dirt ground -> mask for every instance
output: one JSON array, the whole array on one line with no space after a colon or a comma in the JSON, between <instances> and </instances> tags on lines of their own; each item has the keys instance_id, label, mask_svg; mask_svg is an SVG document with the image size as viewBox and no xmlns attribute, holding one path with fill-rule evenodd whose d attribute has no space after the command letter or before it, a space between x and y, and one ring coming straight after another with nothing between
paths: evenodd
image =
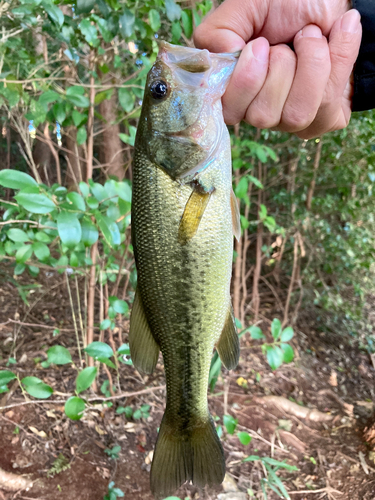
<instances>
[{"instance_id":1,"label":"dirt ground","mask_svg":"<svg viewBox=\"0 0 375 500\"><path fill-rule=\"evenodd\" d=\"M203 491L188 485L175 494L182 499L241 500L247 498L263 498L259 483L266 473L260 462L242 462L248 455L269 456L299 468L293 472L280 470L277 474L282 478L291 499L375 500L375 432L372 428L375 397L375 371L369 354L359 347L358 338L328 331L320 319L309 312L300 316L294 344L296 360L272 373L255 342L243 337L240 364L234 372L223 372L209 400L210 410L222 425L223 414L229 414L238 419L238 430L246 430L253 438L248 446L240 444L238 438L224 433L222 439L226 454L227 476L222 487ZM112 480L128 500L152 500L149 485L150 460L163 412L165 398L163 371L161 362L151 377L141 377L132 366L122 365L120 372L121 391L131 395L113 399L111 408L103 404L104 395L89 394L91 405L82 420L74 422L65 417L63 410L65 395L74 392L75 371L72 367L43 368L40 363L46 359L46 350L52 345L59 344L69 348L75 358L75 337L68 297L62 276L50 276L49 281L27 293L28 306L24 303L15 285L0 274L0 370L12 369L22 376L33 375L54 387L55 393L50 399L42 402L23 396L16 381L8 394L0 394L0 420L0 467L6 471L24 475L32 479L33 487L27 491L12 492L0 490L0 500L22 499L59 500L101 500L108 492L108 485ZM148 419L134 420L115 413L118 406L132 406L135 410L145 404L151 405ZM122 446L118 459L111 459L104 451L114 445ZM101 369L98 386L107 379L106 372ZM17 364L6 367L10 355L16 358ZM268 488L268 499L275 500L278 496ZM57 326L61 332L54 338L52 333ZM126 322L122 338L126 342ZM319 410L302 413L305 408ZM61 463L56 470L56 459Z\"/></svg>"}]
</instances>

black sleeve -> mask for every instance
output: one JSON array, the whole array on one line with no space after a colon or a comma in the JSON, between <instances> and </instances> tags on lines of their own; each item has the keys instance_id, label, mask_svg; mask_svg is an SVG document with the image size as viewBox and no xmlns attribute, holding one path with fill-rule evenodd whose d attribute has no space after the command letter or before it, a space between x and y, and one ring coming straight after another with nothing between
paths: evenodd
<instances>
[{"instance_id":1,"label":"black sleeve","mask_svg":"<svg viewBox=\"0 0 375 500\"><path fill-rule=\"evenodd\" d=\"M375 0L352 0L353 8L355 8L360 12L363 29L363 36L359 56L357 60L354 72L354 80L353 111L361 111L375 108Z\"/></svg>"}]
</instances>

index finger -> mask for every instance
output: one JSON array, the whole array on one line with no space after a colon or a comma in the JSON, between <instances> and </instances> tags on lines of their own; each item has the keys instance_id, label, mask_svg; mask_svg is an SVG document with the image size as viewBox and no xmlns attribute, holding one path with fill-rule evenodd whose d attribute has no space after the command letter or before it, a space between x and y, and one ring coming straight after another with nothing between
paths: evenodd
<instances>
[{"instance_id":1,"label":"index finger","mask_svg":"<svg viewBox=\"0 0 375 500\"><path fill-rule=\"evenodd\" d=\"M267 15L254 10L253 2L241 0L231 0L223 3L208 16L196 29L194 33L194 40L196 48L205 48L212 52L235 52L243 49L247 42L251 39L258 24L263 24L258 21Z\"/></svg>"}]
</instances>

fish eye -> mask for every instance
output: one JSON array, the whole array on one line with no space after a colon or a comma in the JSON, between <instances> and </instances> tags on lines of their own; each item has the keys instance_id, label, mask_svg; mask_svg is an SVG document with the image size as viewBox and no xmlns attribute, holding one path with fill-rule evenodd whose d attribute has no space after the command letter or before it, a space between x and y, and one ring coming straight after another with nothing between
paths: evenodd
<instances>
[{"instance_id":1,"label":"fish eye","mask_svg":"<svg viewBox=\"0 0 375 500\"><path fill-rule=\"evenodd\" d=\"M157 100L160 100L165 98L168 94L169 88L168 84L164 81L163 80L159 80L154 82L153 82L150 87L150 92L153 98Z\"/></svg>"}]
</instances>

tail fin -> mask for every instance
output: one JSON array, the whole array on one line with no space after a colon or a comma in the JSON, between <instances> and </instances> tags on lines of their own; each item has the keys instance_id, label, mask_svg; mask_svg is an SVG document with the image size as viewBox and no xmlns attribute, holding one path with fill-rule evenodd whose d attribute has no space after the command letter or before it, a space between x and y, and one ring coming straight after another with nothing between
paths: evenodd
<instances>
[{"instance_id":1,"label":"tail fin","mask_svg":"<svg viewBox=\"0 0 375 500\"><path fill-rule=\"evenodd\" d=\"M194 427L181 433L168 422L164 416L160 429L153 460L151 471L151 489L156 498L164 498L171 495L186 481L191 480L195 485L203 488L206 485L210 486L222 483L225 475L225 462L223 450L212 419L208 416L206 422L201 422Z\"/></svg>"}]
</instances>

